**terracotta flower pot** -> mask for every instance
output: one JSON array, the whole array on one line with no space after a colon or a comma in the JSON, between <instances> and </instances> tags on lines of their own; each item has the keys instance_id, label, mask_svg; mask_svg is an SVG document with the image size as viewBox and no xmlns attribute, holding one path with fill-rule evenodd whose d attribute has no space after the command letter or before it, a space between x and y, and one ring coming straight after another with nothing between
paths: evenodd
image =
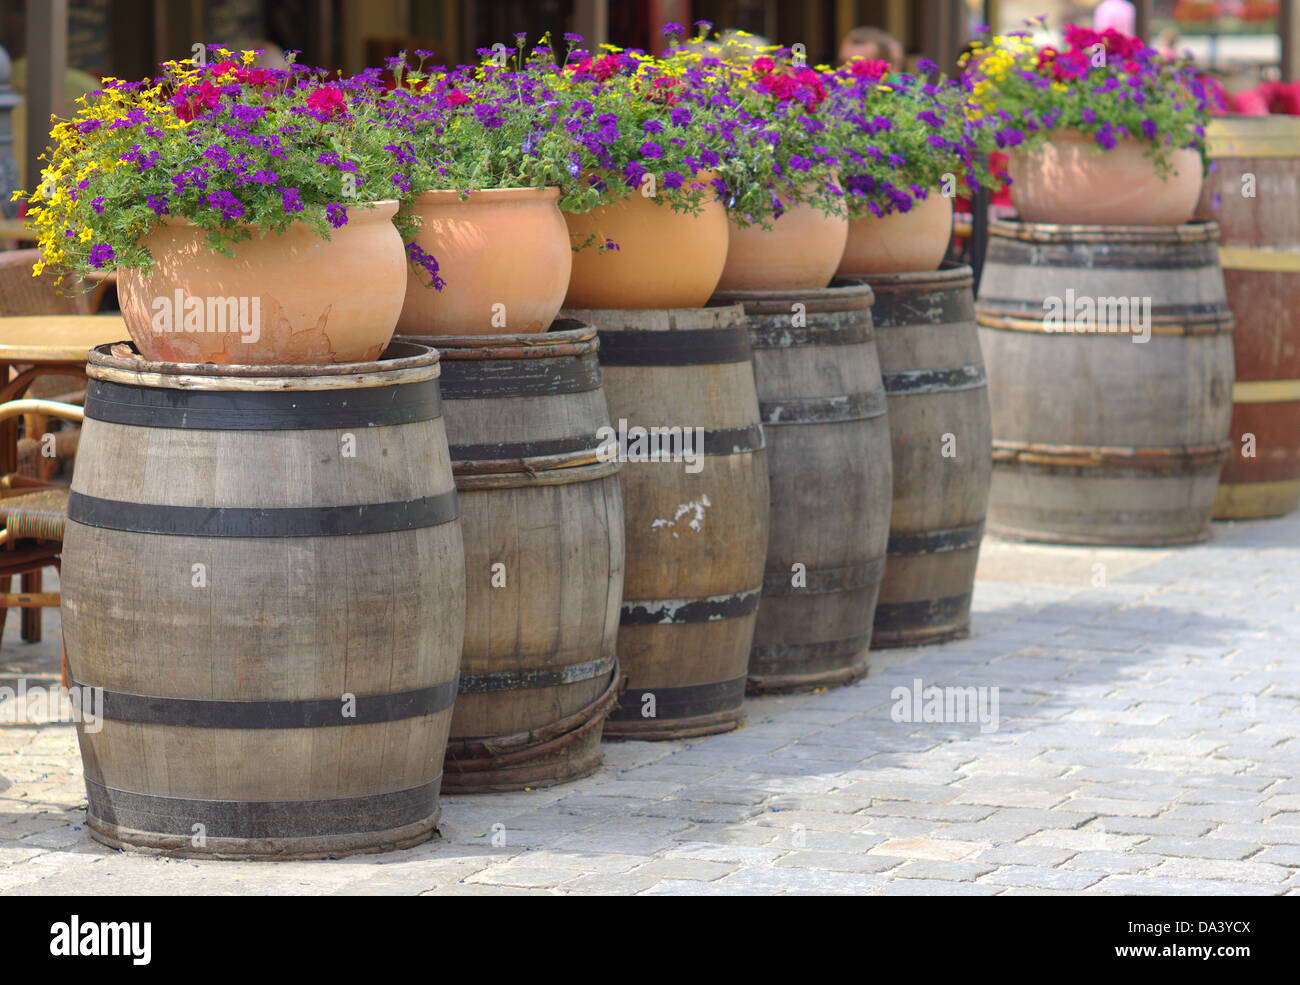
<instances>
[{"instance_id":1,"label":"terracotta flower pot","mask_svg":"<svg viewBox=\"0 0 1300 985\"><path fill-rule=\"evenodd\" d=\"M825 288L833 277L841 261L847 239L849 222L847 216L828 215L807 204L799 204L788 208L768 230L757 224L744 227L731 223L727 262L717 289L723 291L748 290L797 290Z\"/></svg>"},{"instance_id":2,"label":"terracotta flower pot","mask_svg":"<svg viewBox=\"0 0 1300 985\"><path fill-rule=\"evenodd\" d=\"M133 268L120 271L119 296L126 325L141 355L150 361L237 364L322 364L376 360L394 334L406 284L405 250L391 219L399 203L385 200L373 208L349 207L347 224L332 231L328 242L305 224L294 224L280 234L257 235L234 246L234 258L211 251L204 231L186 221L168 220L148 233L143 242L156 259L148 276Z\"/></svg>"},{"instance_id":3,"label":"terracotta flower pot","mask_svg":"<svg viewBox=\"0 0 1300 985\"><path fill-rule=\"evenodd\" d=\"M606 309L696 308L704 305L716 288L727 257L728 225L725 208L718 200L709 200L697 215L676 211L657 199L633 192L627 199L601 206L586 213L565 215L572 244L577 248L593 237L595 243L613 242L618 249L603 249L591 244L573 253L573 268L564 308ZM701 174L697 180L711 180L711 174Z\"/></svg>"},{"instance_id":4,"label":"terracotta flower pot","mask_svg":"<svg viewBox=\"0 0 1300 985\"><path fill-rule=\"evenodd\" d=\"M843 276L858 276L938 270L946 251L952 228L952 201L933 188L924 200L916 201L908 212L893 212L881 217L868 216L850 219L847 244L836 274Z\"/></svg>"},{"instance_id":5,"label":"terracotta flower pot","mask_svg":"<svg viewBox=\"0 0 1300 985\"><path fill-rule=\"evenodd\" d=\"M446 287L438 292L410 268L404 305L398 322L399 333L415 335L478 335L546 332L562 305L569 283L572 260L567 228L558 206L559 188L478 189L462 200L458 191L431 191L416 198L415 209L423 221L415 242L437 260Z\"/></svg>"},{"instance_id":6,"label":"terracotta flower pot","mask_svg":"<svg viewBox=\"0 0 1300 985\"><path fill-rule=\"evenodd\" d=\"M1124 139L1112 150L1098 152L1096 141L1075 132L1064 131L1033 152L1012 154L1008 168L1012 182L1010 193L1022 221L1065 224L1128 225L1176 225L1190 221L1200 194L1202 171L1200 156L1195 150L1182 149L1171 152L1173 172L1162 180L1150 158L1144 156L1145 142Z\"/></svg>"}]
</instances>

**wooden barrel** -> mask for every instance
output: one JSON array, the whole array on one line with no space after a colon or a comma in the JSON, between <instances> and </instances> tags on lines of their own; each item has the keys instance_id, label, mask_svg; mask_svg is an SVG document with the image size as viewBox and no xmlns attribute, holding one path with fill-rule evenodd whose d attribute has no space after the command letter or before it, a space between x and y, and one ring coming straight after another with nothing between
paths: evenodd
<instances>
[{"instance_id":1,"label":"wooden barrel","mask_svg":"<svg viewBox=\"0 0 1300 985\"><path fill-rule=\"evenodd\" d=\"M627 564L617 652L628 687L605 725L605 738L670 739L728 731L742 722L747 668L761 591L768 534L769 489L748 333L740 305L693 309L569 311L565 314L598 328L604 386L624 466L621 476L625 509Z\"/></svg>"},{"instance_id":2,"label":"wooden barrel","mask_svg":"<svg viewBox=\"0 0 1300 985\"><path fill-rule=\"evenodd\" d=\"M839 284L824 289L801 292L751 291L719 293L714 302L742 304L747 314L771 493L771 519L762 596L749 663L749 693L802 690L850 683L866 673L868 651L888 541L892 495L892 462L886 401L871 320L872 290L864 284Z\"/></svg>"},{"instance_id":3,"label":"wooden barrel","mask_svg":"<svg viewBox=\"0 0 1300 985\"><path fill-rule=\"evenodd\" d=\"M1148 546L1190 543L1206 538L1220 470L1227 455L1233 379L1232 317L1227 307L1212 223L1165 227L1066 226L993 222L977 308L993 408L994 470L989 513L990 530L1011 538L1072 544Z\"/></svg>"},{"instance_id":4,"label":"wooden barrel","mask_svg":"<svg viewBox=\"0 0 1300 985\"><path fill-rule=\"evenodd\" d=\"M886 565L875 615L872 646L877 648L939 642L968 635L972 591L988 500L991 432L985 371L974 319L973 277L969 266L946 265L941 270L865 277L875 294L872 314L887 401L893 460L893 497Z\"/></svg>"},{"instance_id":5,"label":"wooden barrel","mask_svg":"<svg viewBox=\"0 0 1300 985\"><path fill-rule=\"evenodd\" d=\"M624 523L617 461L600 460L598 432L609 424L598 361L595 328L557 321L549 333L479 337L413 338L438 347L442 357L442 393L465 546L467 581L467 611L459 694L453 716L443 782L443 792L499 791L545 786L591 774L601 765L600 730L617 697L616 645L624 569Z\"/></svg>"},{"instance_id":6,"label":"wooden barrel","mask_svg":"<svg viewBox=\"0 0 1300 985\"><path fill-rule=\"evenodd\" d=\"M189 855L295 858L395 849L429 838L435 830L443 755L456 692L465 603L462 540L439 396L437 353L422 346L394 342L379 362L325 366L229 366L159 363L113 356L105 345L90 354L85 424L68 509L62 568L62 625L71 682L102 694L102 727L78 724L92 837L110 846Z\"/></svg>"},{"instance_id":7,"label":"wooden barrel","mask_svg":"<svg viewBox=\"0 0 1300 985\"><path fill-rule=\"evenodd\" d=\"M1233 452L1224 467L1212 515L1225 519L1284 515L1300 506L1300 213L1294 205L1300 182L1300 118L1273 115L1264 117L1233 116L1213 118L1207 130L1210 154L1218 167L1206 180L1196 218L1216 221L1221 230L1219 252L1229 307L1235 318L1233 334L1236 370L1230 438Z\"/></svg>"}]
</instances>

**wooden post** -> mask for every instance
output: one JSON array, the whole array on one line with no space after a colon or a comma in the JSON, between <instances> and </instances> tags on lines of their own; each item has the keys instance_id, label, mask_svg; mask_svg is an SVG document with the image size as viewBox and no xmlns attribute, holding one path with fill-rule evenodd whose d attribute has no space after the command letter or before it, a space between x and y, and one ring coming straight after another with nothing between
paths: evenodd
<instances>
[{"instance_id":1,"label":"wooden post","mask_svg":"<svg viewBox=\"0 0 1300 985\"><path fill-rule=\"evenodd\" d=\"M1300 79L1300 4L1293 0L1282 0L1279 15L1279 32L1281 36L1281 79L1285 82L1294 82Z\"/></svg>"},{"instance_id":2,"label":"wooden post","mask_svg":"<svg viewBox=\"0 0 1300 985\"><path fill-rule=\"evenodd\" d=\"M27 85L27 141L26 148L28 185L34 187L40 180L41 164L40 159L49 143L50 115L66 113L64 88L67 52L67 0L46 0L46 2L28 4L26 31L28 62Z\"/></svg>"},{"instance_id":3,"label":"wooden post","mask_svg":"<svg viewBox=\"0 0 1300 985\"><path fill-rule=\"evenodd\" d=\"M608 41L608 9L607 0L574 0L574 20L576 33L582 35L587 50L594 53L598 50L600 45Z\"/></svg>"},{"instance_id":4,"label":"wooden post","mask_svg":"<svg viewBox=\"0 0 1300 985\"><path fill-rule=\"evenodd\" d=\"M4 48L0 46L0 217L11 219L17 217L17 203L10 201L12 193L20 187L18 168L14 155L14 141L12 112L22 99L11 90L11 61Z\"/></svg>"}]
</instances>

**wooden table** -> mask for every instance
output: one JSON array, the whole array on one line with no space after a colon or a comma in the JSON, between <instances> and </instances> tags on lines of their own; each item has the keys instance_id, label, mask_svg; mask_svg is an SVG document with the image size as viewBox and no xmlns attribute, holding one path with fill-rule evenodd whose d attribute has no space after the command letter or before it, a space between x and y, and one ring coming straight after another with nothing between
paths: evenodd
<instances>
[{"instance_id":1,"label":"wooden table","mask_svg":"<svg viewBox=\"0 0 1300 985\"><path fill-rule=\"evenodd\" d=\"M57 316L0 317L0 403L20 398L37 377L48 374L83 376L89 350L99 344L126 340L130 337L121 316ZM17 420L0 423L0 475L10 474L17 469Z\"/></svg>"},{"instance_id":2,"label":"wooden table","mask_svg":"<svg viewBox=\"0 0 1300 985\"><path fill-rule=\"evenodd\" d=\"M55 316L0 317L0 403L20 398L37 378L43 375L85 376L85 366L90 349L103 343L123 341L130 337L121 316ZM0 476L12 476L18 469L18 418L0 422ZM32 642L40 640L40 607L23 607L21 627L23 638ZM23 593L30 595L28 602L43 600L40 604L50 604L41 591L41 571L21 575ZM44 418L27 421L32 433L45 428ZM8 594L10 578L3 579L4 594Z\"/></svg>"}]
</instances>

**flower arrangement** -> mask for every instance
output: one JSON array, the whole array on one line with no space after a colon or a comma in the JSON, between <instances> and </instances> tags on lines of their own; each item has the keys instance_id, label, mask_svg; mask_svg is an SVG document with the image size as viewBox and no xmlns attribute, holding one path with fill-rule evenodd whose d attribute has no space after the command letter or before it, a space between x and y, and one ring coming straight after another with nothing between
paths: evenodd
<instances>
[{"instance_id":1,"label":"flower arrangement","mask_svg":"<svg viewBox=\"0 0 1300 985\"><path fill-rule=\"evenodd\" d=\"M323 238L348 222L348 209L398 197L403 176L388 173L387 130L366 108L366 94L380 87L377 70L340 82L328 82L324 71L293 64L287 71L252 68L257 52L246 51L237 56L218 47L216 63L168 62L160 78L136 83L107 79L103 90L83 100L75 117L52 127L52 150L39 187L27 196L27 213L37 228L42 256L38 274L47 263L68 274L119 267L149 271L154 259L140 242L153 227L171 219L184 220L206 231L211 249L229 256L233 244L304 222Z\"/></svg>"},{"instance_id":2,"label":"flower arrangement","mask_svg":"<svg viewBox=\"0 0 1300 985\"><path fill-rule=\"evenodd\" d=\"M990 179L984 155L993 146L987 130L975 116L966 84L958 80L927 81L924 76L888 75L888 62L856 59L831 75L830 107L843 157L842 179L851 215L880 217L909 211L935 188L951 196L958 193L958 180L971 188ZM924 61L918 68L927 75L938 67Z\"/></svg>"},{"instance_id":3,"label":"flower arrangement","mask_svg":"<svg viewBox=\"0 0 1300 985\"><path fill-rule=\"evenodd\" d=\"M1166 62L1154 48L1112 29L1100 33L1070 24L1065 30L1066 49L1036 48L1022 32L975 45L963 65L975 101L999 148L1031 150L1049 140L1055 131L1074 130L1093 140L1098 151L1114 149L1121 140L1139 141L1161 175L1169 172L1171 151L1190 147L1205 156L1205 133L1210 95L1204 80L1186 61Z\"/></svg>"}]
</instances>

